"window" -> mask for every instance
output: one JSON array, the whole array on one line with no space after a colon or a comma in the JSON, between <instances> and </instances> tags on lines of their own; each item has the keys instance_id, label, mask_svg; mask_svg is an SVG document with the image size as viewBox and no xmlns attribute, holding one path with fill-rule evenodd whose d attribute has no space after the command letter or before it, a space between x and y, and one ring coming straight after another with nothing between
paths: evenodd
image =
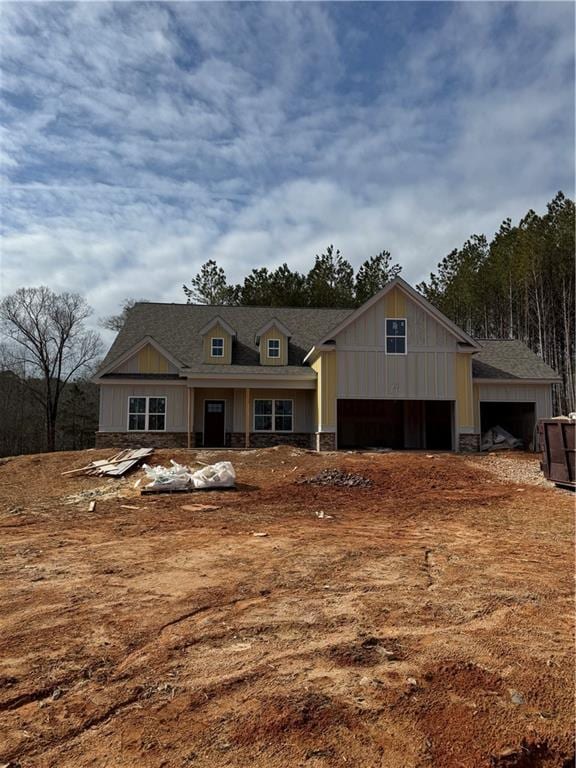
<instances>
[{"instance_id":1,"label":"window","mask_svg":"<svg viewBox=\"0 0 576 768\"><path fill-rule=\"evenodd\" d=\"M254 401L254 431L265 431L288 432L293 431L293 400L286 400L258 399Z\"/></svg>"},{"instance_id":2,"label":"window","mask_svg":"<svg viewBox=\"0 0 576 768\"><path fill-rule=\"evenodd\" d=\"M406 354L406 319L396 319L386 318L386 354Z\"/></svg>"},{"instance_id":3,"label":"window","mask_svg":"<svg viewBox=\"0 0 576 768\"><path fill-rule=\"evenodd\" d=\"M224 357L224 339L220 337L215 337L211 339L211 357Z\"/></svg>"},{"instance_id":4,"label":"window","mask_svg":"<svg viewBox=\"0 0 576 768\"><path fill-rule=\"evenodd\" d=\"M269 339L267 343L267 353L269 358L280 358L280 339Z\"/></svg>"},{"instance_id":5,"label":"window","mask_svg":"<svg viewBox=\"0 0 576 768\"><path fill-rule=\"evenodd\" d=\"M128 431L165 431L166 401L166 397L130 397L128 407Z\"/></svg>"},{"instance_id":6,"label":"window","mask_svg":"<svg viewBox=\"0 0 576 768\"><path fill-rule=\"evenodd\" d=\"M146 397L131 397L129 400L129 422L128 429L131 431L146 431Z\"/></svg>"},{"instance_id":7,"label":"window","mask_svg":"<svg viewBox=\"0 0 576 768\"><path fill-rule=\"evenodd\" d=\"M275 420L274 425L275 431L292 431L292 420L293 400L274 400L274 418Z\"/></svg>"}]
</instances>

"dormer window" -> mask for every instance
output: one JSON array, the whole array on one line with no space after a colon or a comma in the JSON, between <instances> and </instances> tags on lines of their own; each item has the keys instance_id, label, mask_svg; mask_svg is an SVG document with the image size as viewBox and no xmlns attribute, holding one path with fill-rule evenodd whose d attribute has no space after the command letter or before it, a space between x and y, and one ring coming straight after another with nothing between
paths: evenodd
<instances>
[{"instance_id":1,"label":"dormer window","mask_svg":"<svg viewBox=\"0 0 576 768\"><path fill-rule=\"evenodd\" d=\"M220 337L213 337L211 340L211 357L220 358L224 356L224 338Z\"/></svg>"},{"instance_id":2,"label":"dormer window","mask_svg":"<svg viewBox=\"0 0 576 768\"><path fill-rule=\"evenodd\" d=\"M406 355L406 319L394 318L386 318L385 322L386 324L386 354L393 354Z\"/></svg>"},{"instance_id":3,"label":"dormer window","mask_svg":"<svg viewBox=\"0 0 576 768\"><path fill-rule=\"evenodd\" d=\"M280 339L268 339L267 344L267 354L269 358L280 358Z\"/></svg>"}]
</instances>

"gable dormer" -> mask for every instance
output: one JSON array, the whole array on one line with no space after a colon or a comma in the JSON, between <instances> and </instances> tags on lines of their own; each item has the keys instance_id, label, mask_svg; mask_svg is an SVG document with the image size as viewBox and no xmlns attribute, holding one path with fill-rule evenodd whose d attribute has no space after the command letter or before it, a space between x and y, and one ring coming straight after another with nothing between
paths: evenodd
<instances>
[{"instance_id":1,"label":"gable dormer","mask_svg":"<svg viewBox=\"0 0 576 768\"><path fill-rule=\"evenodd\" d=\"M260 365L283 366L288 364L288 348L290 336L290 332L287 327L275 318L273 318L258 330L255 336L255 343L259 346L260 354Z\"/></svg>"},{"instance_id":2,"label":"gable dormer","mask_svg":"<svg viewBox=\"0 0 576 768\"><path fill-rule=\"evenodd\" d=\"M236 334L233 328L220 317L216 316L200 330L200 334L203 338L203 362L209 364L222 364L227 365L231 364L232 358L232 345Z\"/></svg>"}]
</instances>

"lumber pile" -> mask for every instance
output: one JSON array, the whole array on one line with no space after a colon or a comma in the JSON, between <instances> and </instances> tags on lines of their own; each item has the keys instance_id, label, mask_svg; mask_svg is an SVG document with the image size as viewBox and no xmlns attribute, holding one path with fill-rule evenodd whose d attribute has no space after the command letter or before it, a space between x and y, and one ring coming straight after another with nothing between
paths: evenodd
<instances>
[{"instance_id":1,"label":"lumber pile","mask_svg":"<svg viewBox=\"0 0 576 768\"><path fill-rule=\"evenodd\" d=\"M65 471L61 475L70 475L79 474L95 476L104 476L119 477L138 465L153 453L153 448L142 448L140 449L126 449L117 454L109 459L96 460L85 466L80 468Z\"/></svg>"}]
</instances>

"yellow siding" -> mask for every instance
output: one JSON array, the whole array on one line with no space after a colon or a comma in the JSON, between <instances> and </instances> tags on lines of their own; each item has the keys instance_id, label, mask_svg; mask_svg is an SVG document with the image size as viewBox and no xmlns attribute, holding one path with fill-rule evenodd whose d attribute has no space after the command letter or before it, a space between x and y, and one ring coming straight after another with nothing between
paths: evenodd
<instances>
[{"instance_id":1,"label":"yellow siding","mask_svg":"<svg viewBox=\"0 0 576 768\"><path fill-rule=\"evenodd\" d=\"M391 318L406 318L406 295L399 289L394 287L384 298L384 302L385 316Z\"/></svg>"},{"instance_id":2,"label":"yellow siding","mask_svg":"<svg viewBox=\"0 0 576 768\"><path fill-rule=\"evenodd\" d=\"M456 397L458 420L458 427L473 427L475 422L472 376L472 360L470 354L456 353Z\"/></svg>"},{"instance_id":3,"label":"yellow siding","mask_svg":"<svg viewBox=\"0 0 576 768\"><path fill-rule=\"evenodd\" d=\"M316 423L319 430L336 427L336 391L337 377L336 352L322 352L317 360L312 364L312 368L317 372L318 377L317 381L316 402Z\"/></svg>"},{"instance_id":4,"label":"yellow siding","mask_svg":"<svg viewBox=\"0 0 576 768\"><path fill-rule=\"evenodd\" d=\"M481 423L480 414L480 400L479 385L473 383L473 400L474 422L474 426L477 431L480 432Z\"/></svg>"},{"instance_id":5,"label":"yellow siding","mask_svg":"<svg viewBox=\"0 0 576 768\"><path fill-rule=\"evenodd\" d=\"M209 330L204 337L203 350L204 362L211 364L231 364L232 350L232 338L228 332L218 323L214 327ZM211 342L213 338L224 338L224 353L223 357L211 357Z\"/></svg>"},{"instance_id":6,"label":"yellow siding","mask_svg":"<svg viewBox=\"0 0 576 768\"><path fill-rule=\"evenodd\" d=\"M148 344L138 352L138 371L141 373L167 373L169 369L168 362L151 344Z\"/></svg>"},{"instance_id":7,"label":"yellow siding","mask_svg":"<svg viewBox=\"0 0 576 768\"><path fill-rule=\"evenodd\" d=\"M260 337L260 364L265 365L282 366L288 364L288 341L285 335L281 333L281 332L273 326ZM272 358L268 357L268 345L267 343L269 339L280 339L280 356L277 358Z\"/></svg>"}]
</instances>

